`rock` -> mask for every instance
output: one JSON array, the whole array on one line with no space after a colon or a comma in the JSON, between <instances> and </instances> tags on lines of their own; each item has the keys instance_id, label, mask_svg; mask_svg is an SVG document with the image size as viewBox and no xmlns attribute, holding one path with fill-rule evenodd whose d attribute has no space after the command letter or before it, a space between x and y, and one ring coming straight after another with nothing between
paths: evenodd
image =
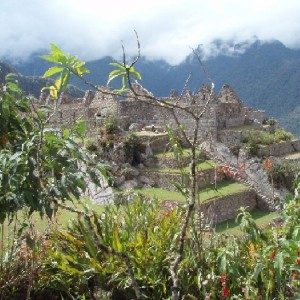
<instances>
[{"instance_id":1,"label":"rock","mask_svg":"<svg viewBox=\"0 0 300 300\"><path fill-rule=\"evenodd\" d=\"M146 146L145 153L147 158L151 156L153 156L153 152L151 147L150 144L150 140L148 140L146 144Z\"/></svg>"},{"instance_id":2,"label":"rock","mask_svg":"<svg viewBox=\"0 0 300 300\"><path fill-rule=\"evenodd\" d=\"M111 159L119 164L120 163L125 163L127 159L124 149L124 143L119 143L114 145L113 151Z\"/></svg>"},{"instance_id":3,"label":"rock","mask_svg":"<svg viewBox=\"0 0 300 300\"><path fill-rule=\"evenodd\" d=\"M142 124L138 123L132 123L129 127L129 131L137 132L142 130L143 126Z\"/></svg>"},{"instance_id":4,"label":"rock","mask_svg":"<svg viewBox=\"0 0 300 300\"><path fill-rule=\"evenodd\" d=\"M126 182L119 187L122 190L130 190L135 188L138 187L138 182L135 180L127 180L129 181L124 181Z\"/></svg>"},{"instance_id":5,"label":"rock","mask_svg":"<svg viewBox=\"0 0 300 300\"><path fill-rule=\"evenodd\" d=\"M118 187L122 185L122 183L123 185L125 181L125 177L126 176L122 175L115 178L115 183L116 187Z\"/></svg>"},{"instance_id":6,"label":"rock","mask_svg":"<svg viewBox=\"0 0 300 300\"><path fill-rule=\"evenodd\" d=\"M138 180L142 183L150 186L154 185L154 184L153 180L143 175L142 175L138 177Z\"/></svg>"}]
</instances>

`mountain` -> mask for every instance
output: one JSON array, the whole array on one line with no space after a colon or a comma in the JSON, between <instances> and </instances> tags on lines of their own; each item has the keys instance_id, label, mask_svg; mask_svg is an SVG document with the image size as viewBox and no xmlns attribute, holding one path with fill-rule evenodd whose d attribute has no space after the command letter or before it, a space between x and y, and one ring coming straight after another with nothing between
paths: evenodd
<instances>
[{"instance_id":1,"label":"mountain","mask_svg":"<svg viewBox=\"0 0 300 300\"><path fill-rule=\"evenodd\" d=\"M0 62L0 84L5 82L5 76L10 73L13 73L17 75L16 79L18 82L18 84L22 90L26 95L32 95L37 98L39 98L41 91L42 87L53 85L54 82L53 79L45 79L40 76L26 76L20 73L13 67L9 63ZM73 85L68 85L67 90L68 94L75 98L79 98L84 95L84 91Z\"/></svg>"},{"instance_id":2,"label":"mountain","mask_svg":"<svg viewBox=\"0 0 300 300\"><path fill-rule=\"evenodd\" d=\"M217 56L208 58L203 62L206 69L215 85L216 93L226 83L231 85L247 105L256 109L265 110L269 116L278 119L285 128L300 137L300 50L289 49L278 41L263 42L258 40L252 43L245 43L236 45L218 40L212 46L220 52ZM191 53L183 62L173 67L164 61L150 61L142 57L136 65L136 69L142 74L142 85L158 97L168 96L171 90L175 89L180 93L185 84L187 77L192 74L187 86L191 91L196 92L202 84L208 82L203 73L197 57ZM92 71L87 79L98 85L106 85L108 75L112 68L109 63L113 61L109 56L100 60L87 62L86 66ZM28 62L13 65L18 71L25 75L42 75L49 66L47 62L41 60L36 53ZM76 79L71 82L82 89L88 89L83 83ZM201 48L197 49L201 57Z\"/></svg>"}]
</instances>

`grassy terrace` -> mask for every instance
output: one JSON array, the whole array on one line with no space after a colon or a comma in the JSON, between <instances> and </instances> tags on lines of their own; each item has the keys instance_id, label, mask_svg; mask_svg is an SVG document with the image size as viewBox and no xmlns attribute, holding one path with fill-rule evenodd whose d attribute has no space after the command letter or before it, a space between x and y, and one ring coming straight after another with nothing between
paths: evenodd
<instances>
[{"instance_id":1,"label":"grassy terrace","mask_svg":"<svg viewBox=\"0 0 300 300\"><path fill-rule=\"evenodd\" d=\"M260 131L264 130L260 127L253 125L239 125L241 126L237 126L229 127L222 130L229 131Z\"/></svg>"},{"instance_id":2,"label":"grassy terrace","mask_svg":"<svg viewBox=\"0 0 300 300\"><path fill-rule=\"evenodd\" d=\"M174 153L172 152L162 152L155 154L156 157L160 159L161 158L174 158ZM183 157L186 157L191 156L191 150L189 149L183 149L182 154ZM199 156L201 152L199 151L197 151L197 153Z\"/></svg>"},{"instance_id":3,"label":"grassy terrace","mask_svg":"<svg viewBox=\"0 0 300 300\"><path fill-rule=\"evenodd\" d=\"M45 215L42 219L39 214L35 212L31 217L31 222L36 225L36 228L41 232L43 232L50 229L54 226L61 227L66 226L70 220L77 217L76 213L65 210L58 208L57 214L54 222L50 221ZM68 201L65 204L75 209L84 211L84 207L85 205L97 212L97 213L101 213L105 210L105 206L93 204L90 199L86 198L81 199L82 204ZM10 235L8 234L13 228L13 222L7 227L8 223L4 223L3 230L4 236ZM24 223L28 223L27 218L24 218L22 212L18 212L18 220L17 227L19 228L20 224Z\"/></svg>"},{"instance_id":4,"label":"grassy terrace","mask_svg":"<svg viewBox=\"0 0 300 300\"><path fill-rule=\"evenodd\" d=\"M257 225L261 228L265 228L268 224L272 222L274 218L278 216L278 212L273 212L258 210L254 210L250 212ZM235 219L230 219L232 220L225 221L221 223L216 226L216 232L219 233L223 233L235 235L241 235L242 233Z\"/></svg>"},{"instance_id":5,"label":"grassy terrace","mask_svg":"<svg viewBox=\"0 0 300 300\"><path fill-rule=\"evenodd\" d=\"M190 167L185 167L181 169L177 168L151 168L146 170L146 172L157 172L162 173L175 174L188 173L190 172ZM217 165L214 161L210 160L206 160L206 161L198 163L196 167L198 171L203 171L215 168Z\"/></svg>"},{"instance_id":6,"label":"grassy terrace","mask_svg":"<svg viewBox=\"0 0 300 300\"><path fill-rule=\"evenodd\" d=\"M215 190L213 184L211 187L203 189L198 193L200 202L216 198L221 197L238 193L248 190L249 188L239 183L224 180L216 186ZM135 191L150 197L158 197L162 201L166 200L173 201L184 202L185 200L184 196L178 192L165 190L160 188L145 188L141 189L136 189Z\"/></svg>"},{"instance_id":7,"label":"grassy terrace","mask_svg":"<svg viewBox=\"0 0 300 300\"><path fill-rule=\"evenodd\" d=\"M284 158L289 159L299 159L300 157L300 152L295 152L284 156Z\"/></svg>"},{"instance_id":8,"label":"grassy terrace","mask_svg":"<svg viewBox=\"0 0 300 300\"><path fill-rule=\"evenodd\" d=\"M156 133L151 131L141 131L133 133L137 136L143 137L144 136L150 136L148 137L154 136L152 137L157 136L165 136L169 135L165 132L160 132Z\"/></svg>"}]
</instances>

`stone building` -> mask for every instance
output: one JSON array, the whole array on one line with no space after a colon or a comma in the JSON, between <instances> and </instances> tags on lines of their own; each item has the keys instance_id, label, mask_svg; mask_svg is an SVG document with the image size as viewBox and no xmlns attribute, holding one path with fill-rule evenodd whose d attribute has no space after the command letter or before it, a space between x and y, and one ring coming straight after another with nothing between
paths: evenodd
<instances>
[{"instance_id":1,"label":"stone building","mask_svg":"<svg viewBox=\"0 0 300 300\"><path fill-rule=\"evenodd\" d=\"M159 127L163 127L168 124L172 126L177 127L171 111L165 106L154 105L145 97L144 101L134 99L133 92L129 93L125 98L118 97L114 95L97 92L95 94L88 90L83 99L71 99L66 95L62 95L55 115L51 120L52 125L64 124L68 126L72 125L80 117L87 122L89 129L91 133L97 130L105 118L110 116L114 116L118 119L120 127L127 130L131 124L136 123L140 124L140 128L153 125ZM250 108L244 106L243 102L229 85L224 85L218 95L215 95L209 86L203 85L196 94L186 91L183 96L179 96L174 90L169 97L160 99L166 103L175 103L186 109L184 110L174 108L179 121L190 134L193 128L194 120L188 112L194 111L204 112L200 120L199 133L200 138L208 138L218 139L218 132L224 129L253 123L262 124L266 117L264 111L255 111ZM139 84L133 87L138 94L147 95Z\"/></svg>"}]
</instances>

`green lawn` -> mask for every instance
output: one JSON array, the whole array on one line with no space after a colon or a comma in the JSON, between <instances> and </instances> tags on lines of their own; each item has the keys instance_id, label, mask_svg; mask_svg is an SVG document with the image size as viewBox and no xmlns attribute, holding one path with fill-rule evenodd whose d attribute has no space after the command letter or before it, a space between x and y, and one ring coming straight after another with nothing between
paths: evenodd
<instances>
[{"instance_id":1,"label":"green lawn","mask_svg":"<svg viewBox=\"0 0 300 300\"><path fill-rule=\"evenodd\" d=\"M170 151L166 152L163 152L157 153L154 155L158 158L174 158L174 152ZM182 157L186 157L191 156L191 149L183 149L182 152ZM197 150L197 152L196 152L198 156L201 154L201 151Z\"/></svg>"},{"instance_id":2,"label":"green lawn","mask_svg":"<svg viewBox=\"0 0 300 300\"><path fill-rule=\"evenodd\" d=\"M248 187L239 183L234 182L225 180L217 185L216 190L213 185L211 187L203 189L199 192L199 199L201 202L207 200L225 196L242 192L248 190ZM165 190L160 188L144 188L142 189L136 189L135 191L139 192L146 195L150 197L158 197L162 201L166 200L171 201L177 201L181 202L185 201L184 196L178 192Z\"/></svg>"},{"instance_id":3,"label":"green lawn","mask_svg":"<svg viewBox=\"0 0 300 300\"><path fill-rule=\"evenodd\" d=\"M24 212L18 212L17 218L16 229L18 230L22 225L32 223L35 229L42 233L47 232L52 229L56 227L62 228L66 226L71 219L77 218L77 214L64 209L59 208L57 212L55 219L54 217L54 222L50 220L44 215L42 219L38 213L33 213L29 221ZM101 205L92 204L90 200L86 198L81 199L82 204L78 203L69 201L66 202L66 205L70 206L79 210L84 210L83 202L90 208L95 210L96 212L100 213L104 211L105 207ZM10 240L14 237L14 221L9 224L8 222L4 222L4 224L0 228L1 236L3 233L4 244L10 244Z\"/></svg>"},{"instance_id":4,"label":"green lawn","mask_svg":"<svg viewBox=\"0 0 300 300\"><path fill-rule=\"evenodd\" d=\"M237 126L229 127L225 129L222 130L229 131L258 131L256 130L261 131L263 131L263 128L260 127L255 125L239 125L241 126Z\"/></svg>"},{"instance_id":5,"label":"green lawn","mask_svg":"<svg viewBox=\"0 0 300 300\"><path fill-rule=\"evenodd\" d=\"M300 157L300 152L295 152L284 156L283 157L287 159L299 159Z\"/></svg>"},{"instance_id":6,"label":"green lawn","mask_svg":"<svg viewBox=\"0 0 300 300\"><path fill-rule=\"evenodd\" d=\"M251 212L251 214L257 225L262 228L266 227L270 223L272 222L273 218L277 217L278 213L277 212L273 212L258 210L256 209ZM239 227L239 223L238 225L235 221L235 219L230 219L232 220L225 221L221 223L216 226L216 232L219 233L225 233L235 235L241 235L242 233Z\"/></svg>"},{"instance_id":7,"label":"green lawn","mask_svg":"<svg viewBox=\"0 0 300 300\"><path fill-rule=\"evenodd\" d=\"M155 168L147 169L147 172L155 172L173 174L181 174L181 172L186 173L186 174L190 172L190 167L188 166L189 167L184 167L182 170L178 168ZM212 160L207 160L203 162L199 162L196 167L198 171L203 171L215 168L217 164Z\"/></svg>"}]
</instances>

